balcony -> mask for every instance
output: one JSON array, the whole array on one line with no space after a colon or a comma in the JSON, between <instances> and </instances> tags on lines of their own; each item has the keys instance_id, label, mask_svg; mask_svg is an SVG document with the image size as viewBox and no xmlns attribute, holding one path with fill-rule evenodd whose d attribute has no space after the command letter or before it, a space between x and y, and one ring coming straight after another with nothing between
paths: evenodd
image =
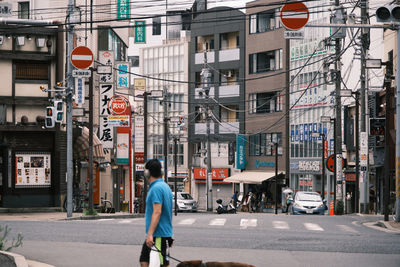
<instances>
[{"instance_id":1,"label":"balcony","mask_svg":"<svg viewBox=\"0 0 400 267\"><path fill-rule=\"evenodd\" d=\"M204 52L200 52L195 54L195 64L203 64L204 62ZM207 63L214 63L215 59L215 52L213 51L209 51L211 52L207 52Z\"/></svg>"},{"instance_id":2,"label":"balcony","mask_svg":"<svg viewBox=\"0 0 400 267\"><path fill-rule=\"evenodd\" d=\"M205 96L203 88L195 88L195 99L205 99ZM210 87L209 96L211 97L215 97L215 89L214 87ZM200 97L200 92L203 92L203 95L201 96Z\"/></svg>"},{"instance_id":3,"label":"balcony","mask_svg":"<svg viewBox=\"0 0 400 267\"><path fill-rule=\"evenodd\" d=\"M238 134L239 132L240 123L238 122L222 122L219 127L219 134Z\"/></svg>"},{"instance_id":4,"label":"balcony","mask_svg":"<svg viewBox=\"0 0 400 267\"><path fill-rule=\"evenodd\" d=\"M240 96L240 85L226 85L224 86L220 86L219 89L219 96L220 98L229 97L236 97Z\"/></svg>"},{"instance_id":5,"label":"balcony","mask_svg":"<svg viewBox=\"0 0 400 267\"><path fill-rule=\"evenodd\" d=\"M207 124L205 123L195 123L195 134L205 134L203 135L207 134ZM210 125L210 133L213 134L214 134L214 123L211 122Z\"/></svg>"},{"instance_id":6,"label":"balcony","mask_svg":"<svg viewBox=\"0 0 400 267\"><path fill-rule=\"evenodd\" d=\"M240 49L238 48L233 48L235 49L230 49L220 50L219 53L219 62L231 61L235 61L240 60Z\"/></svg>"}]
</instances>

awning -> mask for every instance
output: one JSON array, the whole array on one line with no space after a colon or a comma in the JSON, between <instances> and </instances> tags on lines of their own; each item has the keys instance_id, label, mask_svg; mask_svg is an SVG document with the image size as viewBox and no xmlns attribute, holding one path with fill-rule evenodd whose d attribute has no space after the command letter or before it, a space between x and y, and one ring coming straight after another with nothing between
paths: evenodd
<instances>
[{"instance_id":1,"label":"awning","mask_svg":"<svg viewBox=\"0 0 400 267\"><path fill-rule=\"evenodd\" d=\"M270 172L250 171L245 171L240 173L239 173L224 179L224 182L238 183L253 184L261 184L262 182L272 178L275 177L275 172ZM285 173L281 171L280 171L278 175Z\"/></svg>"},{"instance_id":2,"label":"awning","mask_svg":"<svg viewBox=\"0 0 400 267\"><path fill-rule=\"evenodd\" d=\"M76 140L74 143L74 158L77 159L83 159L87 160L89 157L89 130L86 126L81 129L81 134ZM97 135L93 133L93 158L97 160L106 158L105 157L105 156L101 142L97 136Z\"/></svg>"}]
</instances>

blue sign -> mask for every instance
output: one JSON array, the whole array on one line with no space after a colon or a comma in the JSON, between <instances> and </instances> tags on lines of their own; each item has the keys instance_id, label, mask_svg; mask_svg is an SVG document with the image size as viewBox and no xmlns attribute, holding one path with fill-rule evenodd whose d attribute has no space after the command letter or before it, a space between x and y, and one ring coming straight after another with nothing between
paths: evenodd
<instances>
[{"instance_id":1,"label":"blue sign","mask_svg":"<svg viewBox=\"0 0 400 267\"><path fill-rule=\"evenodd\" d=\"M294 142L294 138L295 138L294 134L294 130L291 130L291 142Z\"/></svg>"},{"instance_id":2,"label":"blue sign","mask_svg":"<svg viewBox=\"0 0 400 267\"><path fill-rule=\"evenodd\" d=\"M308 124L304 124L304 141L308 141L309 133L308 128Z\"/></svg>"},{"instance_id":3,"label":"blue sign","mask_svg":"<svg viewBox=\"0 0 400 267\"><path fill-rule=\"evenodd\" d=\"M236 168L241 170L245 169L246 162L245 159L245 143L246 141L245 136L241 135L237 135L236 138L236 143L237 147L236 149L237 153L236 164Z\"/></svg>"},{"instance_id":4,"label":"blue sign","mask_svg":"<svg viewBox=\"0 0 400 267\"><path fill-rule=\"evenodd\" d=\"M256 160L255 163L255 168L257 169L261 167L274 167L275 165L275 163L273 162L262 162L258 160Z\"/></svg>"},{"instance_id":5,"label":"blue sign","mask_svg":"<svg viewBox=\"0 0 400 267\"><path fill-rule=\"evenodd\" d=\"M301 143L303 140L303 136L304 132L303 128L303 124L300 124L300 139Z\"/></svg>"}]
</instances>

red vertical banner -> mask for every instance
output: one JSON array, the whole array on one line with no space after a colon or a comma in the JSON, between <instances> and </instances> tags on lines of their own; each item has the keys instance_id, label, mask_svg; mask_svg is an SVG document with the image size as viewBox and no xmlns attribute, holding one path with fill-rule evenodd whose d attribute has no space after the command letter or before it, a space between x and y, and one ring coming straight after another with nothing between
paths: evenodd
<instances>
[{"instance_id":1,"label":"red vertical banner","mask_svg":"<svg viewBox=\"0 0 400 267\"><path fill-rule=\"evenodd\" d=\"M326 139L324 142L324 156L326 160L328 157L328 142Z\"/></svg>"}]
</instances>

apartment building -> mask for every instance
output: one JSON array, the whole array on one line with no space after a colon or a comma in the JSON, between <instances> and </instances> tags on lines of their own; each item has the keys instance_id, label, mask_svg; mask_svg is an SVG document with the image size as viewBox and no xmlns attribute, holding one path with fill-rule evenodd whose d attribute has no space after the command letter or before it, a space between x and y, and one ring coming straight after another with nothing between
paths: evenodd
<instances>
[{"instance_id":1,"label":"apartment building","mask_svg":"<svg viewBox=\"0 0 400 267\"><path fill-rule=\"evenodd\" d=\"M212 120L210 124L210 132L213 182L213 199L230 199L232 192L232 185L222 180L234 173L234 146L237 134L244 133L244 122L245 116L243 112L244 108L245 46L245 16L241 11L226 7L216 7L199 14L193 19L191 29L190 57L189 114L188 124L189 128L189 159L192 164L192 191L200 206L204 208L206 204L206 194L205 185L207 164L205 159L206 139L206 105L210 105ZM209 92L210 100L206 101L203 88L201 73L203 68L208 68L211 73L211 84Z\"/></svg>"}]
</instances>

